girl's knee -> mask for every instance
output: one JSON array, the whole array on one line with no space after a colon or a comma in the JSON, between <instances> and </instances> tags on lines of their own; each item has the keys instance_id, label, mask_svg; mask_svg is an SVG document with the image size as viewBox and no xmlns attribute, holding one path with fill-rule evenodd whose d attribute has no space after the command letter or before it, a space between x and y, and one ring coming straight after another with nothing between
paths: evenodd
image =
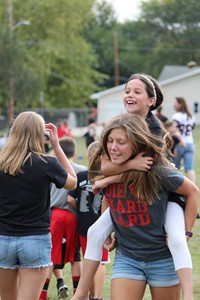
<instances>
[{"instance_id":1,"label":"girl's knee","mask_svg":"<svg viewBox=\"0 0 200 300\"><path fill-rule=\"evenodd\" d=\"M106 239L107 239L107 236L105 232L100 229L100 228L95 225L97 224L93 224L88 230L87 235L87 241L88 239L91 244L91 242L100 245L102 248L104 244Z\"/></svg>"},{"instance_id":2,"label":"girl's knee","mask_svg":"<svg viewBox=\"0 0 200 300\"><path fill-rule=\"evenodd\" d=\"M187 244L186 237L184 236L174 234L173 236L169 237L168 238L168 243L170 250L179 251L180 251L185 247L187 247Z\"/></svg>"}]
</instances>

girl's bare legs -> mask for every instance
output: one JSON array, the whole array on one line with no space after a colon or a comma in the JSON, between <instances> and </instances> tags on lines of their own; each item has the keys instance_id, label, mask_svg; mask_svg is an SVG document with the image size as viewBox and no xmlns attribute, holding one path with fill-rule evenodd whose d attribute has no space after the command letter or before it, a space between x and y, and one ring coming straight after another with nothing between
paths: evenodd
<instances>
[{"instance_id":1,"label":"girl's bare legs","mask_svg":"<svg viewBox=\"0 0 200 300\"><path fill-rule=\"evenodd\" d=\"M145 281L136 280L120 279L113 279L111 282L111 295L110 300L120 300L124 299L129 300L142 300L144 295L146 285ZM180 285L175 285L177 286L167 287L158 288L156 287L150 287L151 295L152 296L152 300L180 300Z\"/></svg>"},{"instance_id":2,"label":"girl's bare legs","mask_svg":"<svg viewBox=\"0 0 200 300\"><path fill-rule=\"evenodd\" d=\"M168 245L173 258L174 263L176 271L180 281L181 286L183 290L183 300L193 300L193 291L192 268L192 262L190 252L188 248L187 241L185 234L185 228L184 213L182 208L178 204L169 201L168 204L166 214L165 229L167 233L168 239Z\"/></svg>"},{"instance_id":3,"label":"girl's bare legs","mask_svg":"<svg viewBox=\"0 0 200 300\"><path fill-rule=\"evenodd\" d=\"M155 287L150 287L151 294L152 296L152 300L171 300L180 300L180 285L174 285L176 286L166 287L159 287L161 288Z\"/></svg>"},{"instance_id":4,"label":"girl's bare legs","mask_svg":"<svg viewBox=\"0 0 200 300\"><path fill-rule=\"evenodd\" d=\"M82 266L82 270L80 279L75 295L70 299L73 300L88 300L88 293L90 289L94 276L97 270L100 263L99 261L89 260L84 258L84 260Z\"/></svg>"},{"instance_id":5,"label":"girl's bare legs","mask_svg":"<svg viewBox=\"0 0 200 300\"><path fill-rule=\"evenodd\" d=\"M1 300L34 300L38 299L45 281L47 275L48 267L42 267L44 268L18 269L0 269L0 290Z\"/></svg>"},{"instance_id":6,"label":"girl's bare legs","mask_svg":"<svg viewBox=\"0 0 200 300\"><path fill-rule=\"evenodd\" d=\"M48 270L49 270L49 267L43 267L41 268L21 269L19 269L19 288L18 293L17 300L34 300L39 299L40 294L46 279Z\"/></svg>"},{"instance_id":7,"label":"girl's bare legs","mask_svg":"<svg viewBox=\"0 0 200 300\"><path fill-rule=\"evenodd\" d=\"M146 282L144 281L137 280L123 279L118 278L116 279L112 279L111 284L111 295L110 300L120 300L124 299L129 300L142 300L143 298L146 286ZM159 300L165 300L164 298L160 298ZM170 298L166 299L169 300L173 300Z\"/></svg>"},{"instance_id":8,"label":"girl's bare legs","mask_svg":"<svg viewBox=\"0 0 200 300\"><path fill-rule=\"evenodd\" d=\"M183 268L176 271L180 281L182 289L183 289L183 299L186 300L193 300L193 289L192 270L191 268L185 269L187 268Z\"/></svg>"},{"instance_id":9,"label":"girl's bare legs","mask_svg":"<svg viewBox=\"0 0 200 300\"><path fill-rule=\"evenodd\" d=\"M18 270L16 269L2 269L1 267L0 272L0 299L3 300L15 300L17 299L18 283Z\"/></svg>"},{"instance_id":10,"label":"girl's bare legs","mask_svg":"<svg viewBox=\"0 0 200 300\"><path fill-rule=\"evenodd\" d=\"M76 293L71 300L88 300L88 294L93 280L100 263L102 255L102 249L107 237L111 234L113 230L113 226L110 214L110 209L108 208L94 224L89 228L87 236L87 245L82 267L80 280L77 288Z\"/></svg>"},{"instance_id":11,"label":"girl's bare legs","mask_svg":"<svg viewBox=\"0 0 200 300\"><path fill-rule=\"evenodd\" d=\"M102 297L102 292L104 283L105 275L105 264L100 264L93 279L93 281L92 285L90 289L90 298L96 298L101 299Z\"/></svg>"}]
</instances>

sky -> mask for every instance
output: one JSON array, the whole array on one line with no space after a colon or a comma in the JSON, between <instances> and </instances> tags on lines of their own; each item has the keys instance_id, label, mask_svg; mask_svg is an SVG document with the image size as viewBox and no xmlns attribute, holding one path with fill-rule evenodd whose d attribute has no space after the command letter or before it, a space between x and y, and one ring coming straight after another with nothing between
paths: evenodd
<instances>
[{"instance_id":1,"label":"sky","mask_svg":"<svg viewBox=\"0 0 200 300\"><path fill-rule=\"evenodd\" d=\"M140 11L139 9L139 5L141 2L141 0L107 0L108 3L111 3L114 8L116 12L117 17L119 22L122 22L126 20L133 19L131 20L136 19Z\"/></svg>"}]
</instances>

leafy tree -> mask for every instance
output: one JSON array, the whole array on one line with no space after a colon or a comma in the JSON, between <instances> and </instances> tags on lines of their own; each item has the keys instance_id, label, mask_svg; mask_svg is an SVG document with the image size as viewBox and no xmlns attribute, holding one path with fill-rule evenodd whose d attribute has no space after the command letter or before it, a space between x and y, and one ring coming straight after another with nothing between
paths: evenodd
<instances>
[{"instance_id":1,"label":"leafy tree","mask_svg":"<svg viewBox=\"0 0 200 300\"><path fill-rule=\"evenodd\" d=\"M137 20L133 20L122 23L118 23L113 7L104 0L33 0L13 0L13 18L15 23L21 20L27 20L31 22L30 26L20 26L13 31L13 45L9 47L9 34L6 30L8 22L6 16L6 1L0 1L0 58L1 62L0 77L0 107L6 107L8 96L8 77L12 74L15 86L15 101L18 108L25 106L34 107L40 106L39 97L40 93L44 91L45 107L85 107L86 103L92 103L88 100L90 94L101 89L114 86L115 72L114 32L117 32L118 44L118 62L120 83L126 82L131 73L140 72L145 72L157 77L165 64L172 64L186 65L188 61L193 60L199 61L200 55L200 43L199 39L200 27L199 16L200 2L195 0L188 1L184 0L154 0L142 1L141 8L141 14Z\"/></svg>"},{"instance_id":2,"label":"leafy tree","mask_svg":"<svg viewBox=\"0 0 200 300\"><path fill-rule=\"evenodd\" d=\"M84 28L88 26L92 13L93 0L80 1L76 0L59 0L61 1L47 0L27 1L20 6L21 1L18 0L18 6L15 11L19 13L23 8L27 13L26 18L30 19L31 23L28 33L24 34L24 38L30 45L28 59L30 66L35 69L40 76L43 90L45 95L45 102L47 106L66 107L83 107L90 94L96 89L96 82L101 79L101 75L93 69L97 62L95 54L89 43L86 42L82 35Z\"/></svg>"},{"instance_id":3,"label":"leafy tree","mask_svg":"<svg viewBox=\"0 0 200 300\"><path fill-rule=\"evenodd\" d=\"M123 23L115 23L112 29L116 31L118 35L118 55L119 59L120 83L125 82L131 73L140 72L145 72L157 77L160 73L164 65L168 64L173 65L186 65L189 61L194 60L198 62L200 54L199 49L199 28L200 26L198 13L200 8L200 3L195 0L190 1L182 0L150 0L148 1L142 1L141 8L141 14L137 20L127 21ZM110 51L109 59L110 63L106 60L107 69L102 68L101 72L105 71L112 78L114 71L111 67L111 61L113 67L112 44L103 40L99 52L105 47L106 58L107 60L107 52ZM101 35L105 35L103 32L103 25L98 29L101 30ZM108 88L110 86L107 80L105 83ZM93 40L95 41L95 30ZM103 58L101 52L99 57ZM97 34L96 41L99 39ZM110 34L109 38L112 39ZM102 63L102 58L100 62ZM112 86L114 85L112 81Z\"/></svg>"},{"instance_id":4,"label":"leafy tree","mask_svg":"<svg viewBox=\"0 0 200 300\"><path fill-rule=\"evenodd\" d=\"M10 93L10 81L12 77L13 86L14 98L15 105L24 105L25 103L29 104L30 102L36 95L35 91L39 84L39 80L37 76L27 65L24 60L26 55L24 47L18 44L13 36L12 44L8 32L5 28L1 27L0 36L1 43L0 44L0 57L1 61L0 76L0 104L2 109L7 109L9 100L11 96Z\"/></svg>"},{"instance_id":5,"label":"leafy tree","mask_svg":"<svg viewBox=\"0 0 200 300\"><path fill-rule=\"evenodd\" d=\"M156 75L163 65L167 64L186 65L191 60L198 61L200 57L199 46L200 46L200 42L198 37L200 33L200 25L199 18L200 2L195 0L188 1L184 0L152 0L144 3L143 2L142 9L141 21L147 24L149 29L149 35L151 36L153 48L152 55L152 66Z\"/></svg>"},{"instance_id":6,"label":"leafy tree","mask_svg":"<svg viewBox=\"0 0 200 300\"><path fill-rule=\"evenodd\" d=\"M114 10L111 4L110 4L104 0L96 1L94 8L94 14L93 18L90 23L90 26L86 28L84 32L84 36L88 42L92 45L93 49L97 55L98 63L95 67L97 71L105 75L104 80L101 85L101 88L105 87L110 87L114 85L114 33L116 29L117 21ZM100 87L98 85L98 90Z\"/></svg>"},{"instance_id":7,"label":"leafy tree","mask_svg":"<svg viewBox=\"0 0 200 300\"><path fill-rule=\"evenodd\" d=\"M25 62L29 69L33 71L32 76L27 76L26 78L22 75L17 77L27 79L31 77L34 84L36 78L33 74L37 74L40 80L40 85L35 87L37 96L32 97L32 101L28 101L30 108L39 104L39 95L42 90L45 96L45 107L53 106L60 107L83 107L85 102L96 89L96 84L102 80L103 76L95 70L97 62L95 53L90 45L83 37L83 31L90 23L93 13L92 9L94 0L86 0L82 1L74 0L61 0L57 1L51 0L29 0L25 1L21 0L13 1L13 19L17 21L20 20L29 20L31 24L25 28L21 25L16 31L18 39L18 44L12 46L20 49L19 45L25 48ZM0 16L5 15L6 6L0 3ZM11 56L17 60L17 54ZM5 27L7 21L4 19ZM24 85L31 86L24 82ZM24 69L21 66L20 70ZM20 106L19 102L16 103Z\"/></svg>"}]
</instances>

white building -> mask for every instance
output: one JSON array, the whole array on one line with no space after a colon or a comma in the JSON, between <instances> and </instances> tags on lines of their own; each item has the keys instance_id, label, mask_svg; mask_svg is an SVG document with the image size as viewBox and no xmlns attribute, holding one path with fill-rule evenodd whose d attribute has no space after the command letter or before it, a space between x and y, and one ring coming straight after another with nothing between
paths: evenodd
<instances>
[{"instance_id":1,"label":"white building","mask_svg":"<svg viewBox=\"0 0 200 300\"><path fill-rule=\"evenodd\" d=\"M195 117L197 124L200 124L200 67L196 67L190 68L183 66L165 66L162 71L158 79L159 84L162 88L164 95L163 110L163 114L167 116L169 120L174 112L173 105L173 101L176 96L184 97L186 100L190 109ZM114 116L125 111L123 104L123 96L125 85L125 83L116 87L111 88L91 95L91 98L97 100L97 105L98 113L97 124L104 124Z\"/></svg>"}]
</instances>

